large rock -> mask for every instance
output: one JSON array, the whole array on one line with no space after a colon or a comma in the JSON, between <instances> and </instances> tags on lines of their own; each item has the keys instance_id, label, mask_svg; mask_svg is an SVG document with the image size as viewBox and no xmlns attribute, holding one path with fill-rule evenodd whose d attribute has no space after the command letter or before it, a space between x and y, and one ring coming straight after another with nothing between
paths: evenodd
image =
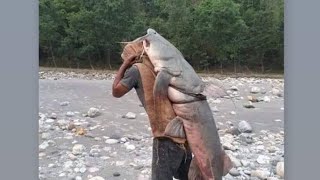
<instances>
[{"instance_id":1,"label":"large rock","mask_svg":"<svg viewBox=\"0 0 320 180\"><path fill-rule=\"evenodd\" d=\"M242 121L238 124L238 128L241 133L251 133L252 132L252 128L250 124L246 121Z\"/></svg>"},{"instance_id":2,"label":"large rock","mask_svg":"<svg viewBox=\"0 0 320 180\"><path fill-rule=\"evenodd\" d=\"M284 162L278 162L276 167L276 171L277 175L279 175L282 179L284 176Z\"/></svg>"}]
</instances>

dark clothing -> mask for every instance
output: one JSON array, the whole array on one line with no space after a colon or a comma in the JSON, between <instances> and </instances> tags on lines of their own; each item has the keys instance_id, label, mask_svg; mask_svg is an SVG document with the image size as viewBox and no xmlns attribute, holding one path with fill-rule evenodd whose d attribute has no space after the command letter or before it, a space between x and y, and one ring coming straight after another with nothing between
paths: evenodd
<instances>
[{"instance_id":1,"label":"dark clothing","mask_svg":"<svg viewBox=\"0 0 320 180\"><path fill-rule=\"evenodd\" d=\"M190 164L192 159L192 155L190 149L186 147L180 147L183 146L174 142L168 138L154 138L153 143L153 148L152 171L152 180L171 180L174 176L174 178L184 180L188 180L188 173Z\"/></svg>"},{"instance_id":2,"label":"dark clothing","mask_svg":"<svg viewBox=\"0 0 320 180\"><path fill-rule=\"evenodd\" d=\"M188 180L188 172L192 157L191 152L189 148L182 148L183 145L175 142L169 138L163 137L157 137L153 139L153 143L152 174L152 180L172 180L173 176L174 178L184 180ZM135 89L140 100L144 107L145 107L144 93L140 73L137 67L133 66L126 70L125 74L120 83L129 89L135 88Z\"/></svg>"}]
</instances>

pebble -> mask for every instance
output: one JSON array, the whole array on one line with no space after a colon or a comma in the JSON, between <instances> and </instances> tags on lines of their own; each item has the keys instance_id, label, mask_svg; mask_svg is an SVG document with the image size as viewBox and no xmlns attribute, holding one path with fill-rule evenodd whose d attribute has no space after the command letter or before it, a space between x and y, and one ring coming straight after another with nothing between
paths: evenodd
<instances>
[{"instance_id":1,"label":"pebble","mask_svg":"<svg viewBox=\"0 0 320 180\"><path fill-rule=\"evenodd\" d=\"M247 102L249 103L243 105L244 107L250 109L255 108L255 106L253 106L251 101Z\"/></svg>"},{"instance_id":2,"label":"pebble","mask_svg":"<svg viewBox=\"0 0 320 180\"><path fill-rule=\"evenodd\" d=\"M90 167L88 171L91 173L93 173L99 171L99 168L93 167L91 167L91 169Z\"/></svg>"},{"instance_id":3,"label":"pebble","mask_svg":"<svg viewBox=\"0 0 320 180\"><path fill-rule=\"evenodd\" d=\"M223 143L223 147L226 151L227 150L235 151L236 149L233 145L227 142L225 143Z\"/></svg>"},{"instance_id":4,"label":"pebble","mask_svg":"<svg viewBox=\"0 0 320 180\"><path fill-rule=\"evenodd\" d=\"M268 177L267 180L280 180L276 177Z\"/></svg>"},{"instance_id":5,"label":"pebble","mask_svg":"<svg viewBox=\"0 0 320 180\"><path fill-rule=\"evenodd\" d=\"M48 164L48 168L55 168L56 166L57 165L50 163L52 164Z\"/></svg>"},{"instance_id":6,"label":"pebble","mask_svg":"<svg viewBox=\"0 0 320 180\"><path fill-rule=\"evenodd\" d=\"M136 114L132 112L128 112L125 116L125 118L130 119L135 119L136 118Z\"/></svg>"},{"instance_id":7,"label":"pebble","mask_svg":"<svg viewBox=\"0 0 320 180\"><path fill-rule=\"evenodd\" d=\"M57 114L56 113L53 113L48 117L52 119L57 119Z\"/></svg>"},{"instance_id":8,"label":"pebble","mask_svg":"<svg viewBox=\"0 0 320 180\"><path fill-rule=\"evenodd\" d=\"M239 176L240 174L240 173L236 168L232 168L229 172L230 175L235 176Z\"/></svg>"},{"instance_id":9,"label":"pebble","mask_svg":"<svg viewBox=\"0 0 320 180\"><path fill-rule=\"evenodd\" d=\"M93 138L97 141L100 141L103 140L99 137L98 137Z\"/></svg>"},{"instance_id":10,"label":"pebble","mask_svg":"<svg viewBox=\"0 0 320 180\"><path fill-rule=\"evenodd\" d=\"M48 133L42 133L41 139L42 138L44 140L46 140L50 138L50 134Z\"/></svg>"},{"instance_id":11,"label":"pebble","mask_svg":"<svg viewBox=\"0 0 320 180\"><path fill-rule=\"evenodd\" d=\"M238 91L239 90L237 86L233 86L229 89L233 91Z\"/></svg>"},{"instance_id":12,"label":"pebble","mask_svg":"<svg viewBox=\"0 0 320 180\"><path fill-rule=\"evenodd\" d=\"M270 173L268 171L260 170L254 170L252 171L251 172L251 176L253 177L257 177L262 180L268 179L266 178L268 177Z\"/></svg>"},{"instance_id":13,"label":"pebble","mask_svg":"<svg viewBox=\"0 0 320 180\"><path fill-rule=\"evenodd\" d=\"M224 132L226 133L230 133L228 134L236 135L236 136L240 134L241 134L241 133L238 128L232 127L231 127Z\"/></svg>"},{"instance_id":14,"label":"pebble","mask_svg":"<svg viewBox=\"0 0 320 180\"><path fill-rule=\"evenodd\" d=\"M241 133L251 133L252 132L252 128L250 124L246 121L242 120L244 121L242 121L238 124L238 128Z\"/></svg>"},{"instance_id":15,"label":"pebble","mask_svg":"<svg viewBox=\"0 0 320 180\"><path fill-rule=\"evenodd\" d=\"M87 115L92 118L93 118L99 115L100 114L100 110L97 108L92 107L88 110Z\"/></svg>"},{"instance_id":16,"label":"pebble","mask_svg":"<svg viewBox=\"0 0 320 180\"><path fill-rule=\"evenodd\" d=\"M95 176L90 178L88 176L89 180L105 180L103 177L99 176Z\"/></svg>"},{"instance_id":17,"label":"pebble","mask_svg":"<svg viewBox=\"0 0 320 180\"><path fill-rule=\"evenodd\" d=\"M60 105L61 106L66 106L70 104L68 101L63 101L65 102L61 102Z\"/></svg>"},{"instance_id":18,"label":"pebble","mask_svg":"<svg viewBox=\"0 0 320 180\"><path fill-rule=\"evenodd\" d=\"M271 100L269 96L264 96L263 101L266 102L271 102Z\"/></svg>"},{"instance_id":19,"label":"pebble","mask_svg":"<svg viewBox=\"0 0 320 180\"><path fill-rule=\"evenodd\" d=\"M276 167L276 171L277 175L279 175L282 179L284 176L284 162L278 162Z\"/></svg>"},{"instance_id":20,"label":"pebble","mask_svg":"<svg viewBox=\"0 0 320 180\"><path fill-rule=\"evenodd\" d=\"M275 88L272 89L272 94L275 96L282 97L283 96L280 90Z\"/></svg>"},{"instance_id":21,"label":"pebble","mask_svg":"<svg viewBox=\"0 0 320 180\"><path fill-rule=\"evenodd\" d=\"M250 91L251 93L256 94L260 92L260 88L258 87L252 87Z\"/></svg>"},{"instance_id":22,"label":"pebble","mask_svg":"<svg viewBox=\"0 0 320 180\"><path fill-rule=\"evenodd\" d=\"M220 104L221 102L221 100L220 99L217 99L210 101L215 104Z\"/></svg>"},{"instance_id":23,"label":"pebble","mask_svg":"<svg viewBox=\"0 0 320 180\"><path fill-rule=\"evenodd\" d=\"M277 147L273 146L268 146L270 147L267 147L268 152L270 153L274 153L279 150Z\"/></svg>"},{"instance_id":24,"label":"pebble","mask_svg":"<svg viewBox=\"0 0 320 180\"><path fill-rule=\"evenodd\" d=\"M241 162L242 166L246 167L249 166L250 162L246 160L241 160Z\"/></svg>"},{"instance_id":25,"label":"pebble","mask_svg":"<svg viewBox=\"0 0 320 180\"><path fill-rule=\"evenodd\" d=\"M66 176L66 173L61 173L60 172L59 177L63 177Z\"/></svg>"},{"instance_id":26,"label":"pebble","mask_svg":"<svg viewBox=\"0 0 320 180\"><path fill-rule=\"evenodd\" d=\"M49 123L53 123L54 121L54 119L48 119L44 122Z\"/></svg>"},{"instance_id":27,"label":"pebble","mask_svg":"<svg viewBox=\"0 0 320 180\"><path fill-rule=\"evenodd\" d=\"M240 161L235 157L233 155L229 155L230 160L232 161L235 167L241 167L242 165Z\"/></svg>"},{"instance_id":28,"label":"pebble","mask_svg":"<svg viewBox=\"0 0 320 180\"><path fill-rule=\"evenodd\" d=\"M270 158L267 156L263 155L259 155L256 161L260 164L268 164L270 162Z\"/></svg>"},{"instance_id":29,"label":"pebble","mask_svg":"<svg viewBox=\"0 0 320 180\"><path fill-rule=\"evenodd\" d=\"M92 148L94 149L91 149L89 155L93 157L99 157L101 152L101 150L96 148Z\"/></svg>"},{"instance_id":30,"label":"pebble","mask_svg":"<svg viewBox=\"0 0 320 180\"><path fill-rule=\"evenodd\" d=\"M69 154L68 155L69 159L74 160L78 159L77 158L77 156L76 156L71 153Z\"/></svg>"},{"instance_id":31,"label":"pebble","mask_svg":"<svg viewBox=\"0 0 320 180\"><path fill-rule=\"evenodd\" d=\"M123 166L125 163L125 161L116 161L115 165L116 163L116 166Z\"/></svg>"},{"instance_id":32,"label":"pebble","mask_svg":"<svg viewBox=\"0 0 320 180\"><path fill-rule=\"evenodd\" d=\"M86 149L84 145L80 144L77 144L73 146L72 150L72 154L77 155L79 155L83 153Z\"/></svg>"},{"instance_id":33,"label":"pebble","mask_svg":"<svg viewBox=\"0 0 320 180\"><path fill-rule=\"evenodd\" d=\"M46 141L44 142L43 143L39 145L39 148L40 150L44 150L48 148L49 147L49 143Z\"/></svg>"},{"instance_id":34,"label":"pebble","mask_svg":"<svg viewBox=\"0 0 320 180\"><path fill-rule=\"evenodd\" d=\"M249 96L247 97L250 102L259 102L259 99L254 96Z\"/></svg>"},{"instance_id":35,"label":"pebble","mask_svg":"<svg viewBox=\"0 0 320 180\"><path fill-rule=\"evenodd\" d=\"M86 171L86 169L87 168L84 167L80 168L80 172L83 173L87 172Z\"/></svg>"},{"instance_id":36,"label":"pebble","mask_svg":"<svg viewBox=\"0 0 320 180\"><path fill-rule=\"evenodd\" d=\"M264 150L265 148L265 146L261 145L256 146L256 149L259 150Z\"/></svg>"},{"instance_id":37,"label":"pebble","mask_svg":"<svg viewBox=\"0 0 320 180\"><path fill-rule=\"evenodd\" d=\"M215 112L219 112L218 108L215 106L213 108L212 106L212 111Z\"/></svg>"},{"instance_id":38,"label":"pebble","mask_svg":"<svg viewBox=\"0 0 320 180\"><path fill-rule=\"evenodd\" d=\"M117 139L107 139L105 142L105 143L110 144L115 144L119 142Z\"/></svg>"},{"instance_id":39,"label":"pebble","mask_svg":"<svg viewBox=\"0 0 320 180\"><path fill-rule=\"evenodd\" d=\"M135 146L133 145L129 145L125 148L128 150L135 150Z\"/></svg>"},{"instance_id":40,"label":"pebble","mask_svg":"<svg viewBox=\"0 0 320 180\"><path fill-rule=\"evenodd\" d=\"M66 114L67 117L73 117L75 115L74 112L68 111Z\"/></svg>"}]
</instances>

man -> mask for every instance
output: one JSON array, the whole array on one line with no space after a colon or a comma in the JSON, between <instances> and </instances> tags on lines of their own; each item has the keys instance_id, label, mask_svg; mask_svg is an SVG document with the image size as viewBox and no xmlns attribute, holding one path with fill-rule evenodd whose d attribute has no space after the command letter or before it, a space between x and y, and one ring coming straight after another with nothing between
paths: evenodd
<instances>
[{"instance_id":1,"label":"man","mask_svg":"<svg viewBox=\"0 0 320 180\"><path fill-rule=\"evenodd\" d=\"M148 115L153 135L152 169L152 180L170 180L173 176L177 179L186 180L188 179L188 172L192 156L191 152L186 142L186 139L164 136L164 131L167 125L175 116L171 103L168 99L165 103L165 108L159 119L155 119L155 113L153 93L153 87L156 75L154 74L153 67L149 59L146 55L140 56L142 51L138 48L131 44L126 45L122 54L123 63L117 73L112 88L112 93L114 97L120 98L134 88L135 88L136 92ZM139 62L136 60L142 60Z\"/></svg>"}]
</instances>

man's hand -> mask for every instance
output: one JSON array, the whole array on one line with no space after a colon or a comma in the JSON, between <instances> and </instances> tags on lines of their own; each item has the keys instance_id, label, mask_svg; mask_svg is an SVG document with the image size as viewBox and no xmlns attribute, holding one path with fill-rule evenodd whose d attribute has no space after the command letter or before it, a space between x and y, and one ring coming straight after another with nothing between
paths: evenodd
<instances>
[{"instance_id":1,"label":"man's hand","mask_svg":"<svg viewBox=\"0 0 320 180\"><path fill-rule=\"evenodd\" d=\"M130 65L134 64L136 58L141 55L141 52L138 52L138 53L131 55L129 58L125 59L124 60L123 64Z\"/></svg>"},{"instance_id":2,"label":"man's hand","mask_svg":"<svg viewBox=\"0 0 320 180\"><path fill-rule=\"evenodd\" d=\"M129 91L126 87L121 84L120 81L122 79L127 68L131 66L134 62L134 61L139 55L139 53L132 55L129 58L125 59L124 59L123 63L119 69L116 75L113 85L112 92L113 96L118 98L121 97Z\"/></svg>"}]
</instances>

